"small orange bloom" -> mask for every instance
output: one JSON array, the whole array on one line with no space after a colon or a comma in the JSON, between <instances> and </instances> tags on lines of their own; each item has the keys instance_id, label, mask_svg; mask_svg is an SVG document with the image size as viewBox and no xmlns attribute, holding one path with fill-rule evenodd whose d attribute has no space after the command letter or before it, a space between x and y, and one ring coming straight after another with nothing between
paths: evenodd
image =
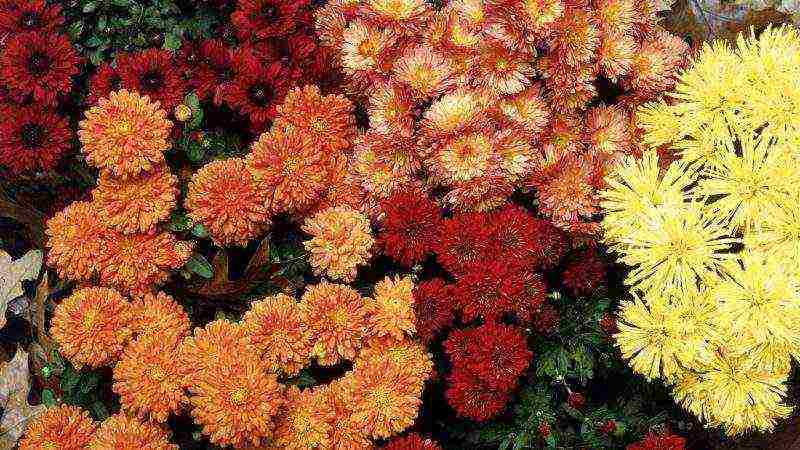
<instances>
[{"instance_id":1,"label":"small orange bloom","mask_svg":"<svg viewBox=\"0 0 800 450\"><path fill-rule=\"evenodd\" d=\"M369 319L371 327L371 334L378 336L388 336L398 340L402 339L406 334L411 336L415 331L414 299L413 292L414 285L411 276L404 277L386 277L375 285L373 300L367 303L370 314Z\"/></svg>"},{"instance_id":2,"label":"small orange bloom","mask_svg":"<svg viewBox=\"0 0 800 450\"><path fill-rule=\"evenodd\" d=\"M168 168L160 168L142 175L125 179L119 179L106 172L101 172L97 186L92 193L94 203L99 213L108 226L112 227L123 233L150 232L154 230L156 225L167 218L176 205L176 198L178 194L177 183L177 178L170 173Z\"/></svg>"},{"instance_id":3,"label":"small orange bloom","mask_svg":"<svg viewBox=\"0 0 800 450\"><path fill-rule=\"evenodd\" d=\"M106 236L109 232L92 202L74 202L47 221L46 227L47 243L47 264L55 269L62 278L78 281L86 281L92 278L99 271L102 260L102 250L105 245Z\"/></svg>"},{"instance_id":4,"label":"small orange bloom","mask_svg":"<svg viewBox=\"0 0 800 450\"><path fill-rule=\"evenodd\" d=\"M62 405L48 409L29 423L26 429L24 437L19 441L19 450L84 450L93 437L97 426L87 412L78 407L69 405Z\"/></svg>"},{"instance_id":5,"label":"small orange bloom","mask_svg":"<svg viewBox=\"0 0 800 450\"><path fill-rule=\"evenodd\" d=\"M332 94L323 96L317 86L307 85L305 87L292 89L286 96L282 105L278 106L278 112L276 128L289 125L297 128L309 137L313 145L326 153L342 152L346 151L351 147L356 135L356 127L353 104L345 96Z\"/></svg>"},{"instance_id":6,"label":"small orange bloom","mask_svg":"<svg viewBox=\"0 0 800 450\"><path fill-rule=\"evenodd\" d=\"M168 434L158 426L152 423L140 421L121 412L103 421L87 449L91 450L178 450L178 446L169 442Z\"/></svg>"},{"instance_id":7,"label":"small orange bloom","mask_svg":"<svg viewBox=\"0 0 800 450\"><path fill-rule=\"evenodd\" d=\"M188 315L182 306L170 296L162 292L155 293L157 294L147 293L135 299L130 306L131 314L131 329L135 336L150 335L159 335L165 333L175 333L180 338L188 336L190 329L190 323Z\"/></svg>"},{"instance_id":8,"label":"small orange bloom","mask_svg":"<svg viewBox=\"0 0 800 450\"><path fill-rule=\"evenodd\" d=\"M333 279L338 279L349 282L355 280L358 266L365 265L371 257L370 251L375 241L371 235L369 220L361 213L347 206L339 206L326 209L305 220L302 230L313 237L309 240L304 242L305 249L310 252L309 261L316 275L324 274Z\"/></svg>"},{"instance_id":9,"label":"small orange bloom","mask_svg":"<svg viewBox=\"0 0 800 450\"><path fill-rule=\"evenodd\" d=\"M335 412L323 387L301 391L292 385L287 392L287 405L285 411L279 418L274 440L278 448L289 450L324 449L332 448L331 436L333 432L332 424L336 419Z\"/></svg>"},{"instance_id":10,"label":"small orange bloom","mask_svg":"<svg viewBox=\"0 0 800 450\"><path fill-rule=\"evenodd\" d=\"M361 345L361 340L367 330L367 310L364 298L357 292L347 285L333 284L323 281L322 283L309 287L302 297L300 304L308 318L308 322L316 341L312 354L316 357L321 365L333 365L344 359L352 361Z\"/></svg>"}]
</instances>

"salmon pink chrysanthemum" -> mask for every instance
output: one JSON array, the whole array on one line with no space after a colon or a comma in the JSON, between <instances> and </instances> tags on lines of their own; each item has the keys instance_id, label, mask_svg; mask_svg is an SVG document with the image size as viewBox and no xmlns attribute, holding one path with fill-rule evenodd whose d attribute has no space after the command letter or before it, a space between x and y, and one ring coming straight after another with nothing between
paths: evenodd
<instances>
[{"instance_id":1,"label":"salmon pink chrysanthemum","mask_svg":"<svg viewBox=\"0 0 800 450\"><path fill-rule=\"evenodd\" d=\"M331 278L350 282L354 280L357 274L357 268L367 263L371 256L371 249L374 243L370 230L369 220L361 213L347 206L339 206L326 209L305 220L302 229L313 237L304 243L306 250L310 252L310 263L315 273L319 275L324 274Z\"/></svg>"}]
</instances>

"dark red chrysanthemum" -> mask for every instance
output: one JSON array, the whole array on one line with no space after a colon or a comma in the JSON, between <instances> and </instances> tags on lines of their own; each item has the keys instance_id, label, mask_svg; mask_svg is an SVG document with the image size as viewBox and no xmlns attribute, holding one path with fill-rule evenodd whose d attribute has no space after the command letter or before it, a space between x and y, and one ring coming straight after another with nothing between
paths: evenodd
<instances>
[{"instance_id":1,"label":"dark red chrysanthemum","mask_svg":"<svg viewBox=\"0 0 800 450\"><path fill-rule=\"evenodd\" d=\"M486 214L482 213L465 213L456 215L442 221L439 237L439 242L436 249L437 260L446 270L455 275L463 274L472 267L478 266L490 256L490 227L488 226Z\"/></svg>"},{"instance_id":2,"label":"dark red chrysanthemum","mask_svg":"<svg viewBox=\"0 0 800 450\"><path fill-rule=\"evenodd\" d=\"M109 63L103 63L92 76L90 82L90 90L87 100L89 104L96 104L102 98L107 98L111 92L119 90L122 85L121 79L116 69Z\"/></svg>"},{"instance_id":3,"label":"dark red chrysanthemum","mask_svg":"<svg viewBox=\"0 0 800 450\"><path fill-rule=\"evenodd\" d=\"M122 87L148 97L153 101L158 101L163 109L170 112L183 101L186 94L187 85L178 67L177 62L170 51L159 49L147 49L140 52L120 54L117 58L117 69L122 83Z\"/></svg>"},{"instance_id":4,"label":"dark red chrysanthemum","mask_svg":"<svg viewBox=\"0 0 800 450\"><path fill-rule=\"evenodd\" d=\"M382 450L442 450L442 447L438 445L435 441L429 438L425 438L417 433L411 433L403 437L397 437L391 440Z\"/></svg>"},{"instance_id":5,"label":"dark red chrysanthemum","mask_svg":"<svg viewBox=\"0 0 800 450\"><path fill-rule=\"evenodd\" d=\"M47 5L45 0L6 0L0 4L0 34L11 34L29 32L33 31L38 32L55 32L64 24L64 18L59 5Z\"/></svg>"},{"instance_id":6,"label":"dark red chrysanthemum","mask_svg":"<svg viewBox=\"0 0 800 450\"><path fill-rule=\"evenodd\" d=\"M534 316L533 325L533 329L538 333L542 335L550 335L555 332L558 327L560 319L560 314L556 308L549 304L543 304Z\"/></svg>"},{"instance_id":7,"label":"dark red chrysanthemum","mask_svg":"<svg viewBox=\"0 0 800 450\"><path fill-rule=\"evenodd\" d=\"M334 55L328 47L320 47L314 37L304 32L299 32L289 36L287 39L278 41L279 54L282 61L291 68L293 72L298 72L299 78L302 83L316 84L327 77L331 77L331 67Z\"/></svg>"},{"instance_id":8,"label":"dark red chrysanthemum","mask_svg":"<svg viewBox=\"0 0 800 450\"><path fill-rule=\"evenodd\" d=\"M526 323L531 321L535 313L546 300L547 294L547 285L542 275L531 271L523 271L518 281L523 287L523 292L515 298L511 309L516 315L519 320Z\"/></svg>"},{"instance_id":9,"label":"dark red chrysanthemum","mask_svg":"<svg viewBox=\"0 0 800 450\"><path fill-rule=\"evenodd\" d=\"M686 441L683 437L667 432L660 434L656 434L650 431L642 441L628 445L627 450L685 450Z\"/></svg>"},{"instance_id":10,"label":"dark red chrysanthemum","mask_svg":"<svg viewBox=\"0 0 800 450\"><path fill-rule=\"evenodd\" d=\"M441 221L441 212L439 207L422 192L418 190L401 190L380 202L385 214L378 240L383 247L384 253L405 266L409 266L423 261L426 255L430 253L437 240Z\"/></svg>"},{"instance_id":11,"label":"dark red chrysanthemum","mask_svg":"<svg viewBox=\"0 0 800 450\"><path fill-rule=\"evenodd\" d=\"M512 312L515 304L519 302L519 298L524 294L524 285L520 282L521 272L517 267L507 264L504 260L486 260L482 265L472 267L459 276L455 286L456 296L461 307L464 320L469 321L481 318L488 321L497 321L506 313Z\"/></svg>"},{"instance_id":12,"label":"dark red chrysanthemum","mask_svg":"<svg viewBox=\"0 0 800 450\"><path fill-rule=\"evenodd\" d=\"M606 263L599 257L593 248L583 252L573 261L566 266L562 276L563 282L566 288L575 296L582 296L589 295L600 287L604 281L606 269Z\"/></svg>"},{"instance_id":13,"label":"dark red chrysanthemum","mask_svg":"<svg viewBox=\"0 0 800 450\"><path fill-rule=\"evenodd\" d=\"M439 277L419 283L414 290L414 304L417 336L425 343L429 343L443 330L451 325L454 319L454 301L453 288Z\"/></svg>"},{"instance_id":14,"label":"dark red chrysanthemum","mask_svg":"<svg viewBox=\"0 0 800 450\"><path fill-rule=\"evenodd\" d=\"M61 156L70 148L71 136L67 121L53 112L34 106L11 106L6 110L7 115L0 123L0 164L16 175L39 170L50 170L56 166Z\"/></svg>"},{"instance_id":15,"label":"dark red chrysanthemum","mask_svg":"<svg viewBox=\"0 0 800 450\"><path fill-rule=\"evenodd\" d=\"M231 48L224 42L217 39L207 39L197 43L187 42L182 46L180 54L185 73L191 87L197 94L200 99L213 99L215 103L221 102L222 86L231 80L233 72L232 67Z\"/></svg>"},{"instance_id":16,"label":"dark red chrysanthemum","mask_svg":"<svg viewBox=\"0 0 800 450\"><path fill-rule=\"evenodd\" d=\"M571 408L579 410L585 406L586 400L585 396L578 392L571 392L568 397L567 403Z\"/></svg>"},{"instance_id":17,"label":"dark red chrysanthemum","mask_svg":"<svg viewBox=\"0 0 800 450\"><path fill-rule=\"evenodd\" d=\"M556 227L549 221L541 219L535 219L531 224L533 230L538 239L538 245L534 247L535 251L535 266L544 269L550 269L558 265L561 260L567 252L569 243L566 235L563 231Z\"/></svg>"},{"instance_id":18,"label":"dark red chrysanthemum","mask_svg":"<svg viewBox=\"0 0 800 450\"><path fill-rule=\"evenodd\" d=\"M537 219L519 206L508 206L493 214L489 219L491 226L490 238L493 250L498 253L493 256L497 259L501 259L508 264L515 265L523 269L533 269L538 261L537 257L542 251L540 243L540 237L537 232Z\"/></svg>"},{"instance_id":19,"label":"dark red chrysanthemum","mask_svg":"<svg viewBox=\"0 0 800 450\"><path fill-rule=\"evenodd\" d=\"M600 327L609 337L614 335L618 333L619 330L616 317L611 313L607 312L603 314L603 315L600 321Z\"/></svg>"},{"instance_id":20,"label":"dark red chrysanthemum","mask_svg":"<svg viewBox=\"0 0 800 450\"><path fill-rule=\"evenodd\" d=\"M448 402L458 415L478 421L486 421L500 413L505 407L511 396L507 392L491 389L483 385L473 376L469 373L464 371L454 371L448 378L449 386L445 394Z\"/></svg>"},{"instance_id":21,"label":"dark red chrysanthemum","mask_svg":"<svg viewBox=\"0 0 800 450\"><path fill-rule=\"evenodd\" d=\"M284 36L294 32L298 25L308 23L310 19L310 14L308 10L309 0L239 0L236 9L231 15L231 20L236 29L237 37L243 41L255 41L275 37Z\"/></svg>"},{"instance_id":22,"label":"dark red chrysanthemum","mask_svg":"<svg viewBox=\"0 0 800 450\"><path fill-rule=\"evenodd\" d=\"M10 37L0 55L0 80L7 86L10 95L18 101L23 101L30 95L34 101L54 106L58 96L69 91L71 87L71 77L78 73L78 55L65 35L51 33L25 32Z\"/></svg>"},{"instance_id":23,"label":"dark red chrysanthemum","mask_svg":"<svg viewBox=\"0 0 800 450\"><path fill-rule=\"evenodd\" d=\"M289 73L286 67L279 62L266 63L254 52L250 50L243 50L234 55L233 66L235 75L230 88L226 90L225 100L233 107L249 117L252 125L256 130L265 128L268 122L276 116L276 108L283 100L289 89Z\"/></svg>"}]
</instances>

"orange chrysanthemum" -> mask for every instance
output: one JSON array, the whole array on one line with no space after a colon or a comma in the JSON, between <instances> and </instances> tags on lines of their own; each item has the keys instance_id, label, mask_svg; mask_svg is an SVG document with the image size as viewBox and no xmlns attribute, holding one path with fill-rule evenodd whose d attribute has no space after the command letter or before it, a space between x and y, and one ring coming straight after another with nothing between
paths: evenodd
<instances>
[{"instance_id":1,"label":"orange chrysanthemum","mask_svg":"<svg viewBox=\"0 0 800 450\"><path fill-rule=\"evenodd\" d=\"M188 400L184 392L185 382L195 369L184 365L174 356L180 339L175 333L150 334L141 336L128 345L113 371L113 391L119 395L123 410L135 415L144 420L151 420L162 423L166 421L170 414L178 412Z\"/></svg>"},{"instance_id":2,"label":"orange chrysanthemum","mask_svg":"<svg viewBox=\"0 0 800 450\"><path fill-rule=\"evenodd\" d=\"M131 321L130 326L134 336L151 335L160 335L166 333L174 333L180 338L188 336L190 329L190 323L188 315L182 306L169 295L159 292L155 294L148 293L135 299L130 306L131 314Z\"/></svg>"},{"instance_id":3,"label":"orange chrysanthemum","mask_svg":"<svg viewBox=\"0 0 800 450\"><path fill-rule=\"evenodd\" d=\"M77 367L87 366L98 367L116 361L131 337L129 302L114 289L90 287L77 290L56 307L51 328L51 335L59 343L61 353L65 356Z\"/></svg>"},{"instance_id":4,"label":"orange chrysanthemum","mask_svg":"<svg viewBox=\"0 0 800 450\"><path fill-rule=\"evenodd\" d=\"M614 33L601 35L597 51L597 64L599 71L612 81L616 82L618 78L627 75L630 71L632 67L637 47L636 43L632 36L625 34L619 34Z\"/></svg>"},{"instance_id":5,"label":"orange chrysanthemum","mask_svg":"<svg viewBox=\"0 0 800 450\"><path fill-rule=\"evenodd\" d=\"M478 93L468 90L457 90L457 91L446 94L433 103L425 112L421 124L423 134L430 141L437 141L443 138L456 137L462 134L465 129L476 127L484 115L485 109L485 97Z\"/></svg>"},{"instance_id":6,"label":"orange chrysanthemum","mask_svg":"<svg viewBox=\"0 0 800 450\"><path fill-rule=\"evenodd\" d=\"M213 321L200 328L195 328L192 335L182 341L177 353L183 364L194 368L198 371L211 367L223 354L239 355L248 354L256 350L250 346L250 339L243 326L222 319Z\"/></svg>"},{"instance_id":7,"label":"orange chrysanthemum","mask_svg":"<svg viewBox=\"0 0 800 450\"><path fill-rule=\"evenodd\" d=\"M142 422L133 417L121 413L110 417L102 422L95 435L87 448L89 450L178 450L178 446L169 442L168 434L157 425L147 422Z\"/></svg>"},{"instance_id":8,"label":"orange chrysanthemum","mask_svg":"<svg viewBox=\"0 0 800 450\"><path fill-rule=\"evenodd\" d=\"M290 387L287 393L287 405L277 424L274 441L276 448L288 450L327 449L332 448L331 437L333 430L332 424L336 419L335 412L324 387L301 391L295 387Z\"/></svg>"},{"instance_id":9,"label":"orange chrysanthemum","mask_svg":"<svg viewBox=\"0 0 800 450\"><path fill-rule=\"evenodd\" d=\"M355 371L354 384L353 412L351 419L356 426L369 436L376 438L387 438L403 431L412 425L416 419L421 401L420 396L422 392L418 383L409 379L402 373L394 369L392 365L386 362L374 365L367 364Z\"/></svg>"},{"instance_id":10,"label":"orange chrysanthemum","mask_svg":"<svg viewBox=\"0 0 800 450\"><path fill-rule=\"evenodd\" d=\"M124 292L135 293L144 293L162 284L169 278L171 271L182 267L190 257L193 247L191 243L177 240L174 235L168 232L163 232L152 234L127 234L116 233L107 240L106 247L102 250L104 263L101 268L100 279L102 285L112 286Z\"/></svg>"},{"instance_id":11,"label":"orange chrysanthemum","mask_svg":"<svg viewBox=\"0 0 800 450\"><path fill-rule=\"evenodd\" d=\"M351 420L355 385L354 371L350 371L340 378L321 388L321 393L326 396L337 418L333 421L332 440L332 450L374 450L375 446L358 426Z\"/></svg>"},{"instance_id":12,"label":"orange chrysanthemum","mask_svg":"<svg viewBox=\"0 0 800 450\"><path fill-rule=\"evenodd\" d=\"M415 384L421 391L425 383L430 377L433 370L433 362L425 347L417 342L407 338L400 341L380 338L370 340L359 354L354 365L357 371L366 367L387 364L394 370L399 371L407 382Z\"/></svg>"},{"instance_id":13,"label":"orange chrysanthemum","mask_svg":"<svg viewBox=\"0 0 800 450\"><path fill-rule=\"evenodd\" d=\"M443 199L446 204L455 211L465 212L466 211L488 211L499 207L507 203L508 199L514 190L514 185L500 175L491 175L493 176L478 177L465 182L456 183Z\"/></svg>"},{"instance_id":14,"label":"orange chrysanthemum","mask_svg":"<svg viewBox=\"0 0 800 450\"><path fill-rule=\"evenodd\" d=\"M309 362L312 345L312 337L306 319L302 310L295 299L283 294L279 294L252 303L249 311L245 313L242 324L252 344L261 354L262 359L266 362L272 371L289 376L297 375L302 368Z\"/></svg>"},{"instance_id":15,"label":"orange chrysanthemum","mask_svg":"<svg viewBox=\"0 0 800 450\"><path fill-rule=\"evenodd\" d=\"M151 170L155 166L164 162L164 153L170 146L169 140L172 124L167 118L167 113L159 106L158 102L151 102L148 97L143 97L136 93L121 90L110 94L109 98L100 100L97 105L88 110L78 132L87 161L93 166L111 171L115 176L126 178Z\"/></svg>"},{"instance_id":16,"label":"orange chrysanthemum","mask_svg":"<svg viewBox=\"0 0 800 450\"><path fill-rule=\"evenodd\" d=\"M552 218L555 223L564 224L578 221L581 217L589 218L597 212L599 202L597 194L597 174L592 163L573 156L563 157L553 168L554 176L550 179L538 185L541 211Z\"/></svg>"},{"instance_id":17,"label":"orange chrysanthemum","mask_svg":"<svg viewBox=\"0 0 800 450\"><path fill-rule=\"evenodd\" d=\"M329 181L329 155L314 145L309 135L294 127L287 128L276 126L269 132L262 134L253 146L252 151L248 156L248 164L251 169L259 189L266 197L267 204L273 212L295 212L309 206L325 192Z\"/></svg>"},{"instance_id":18,"label":"orange chrysanthemum","mask_svg":"<svg viewBox=\"0 0 800 450\"><path fill-rule=\"evenodd\" d=\"M237 158L218 160L206 165L195 174L190 182L186 202L189 218L204 225L216 245L225 246L232 244L243 245L263 232L269 224L268 212L266 206L266 194L255 181L254 174L244 160Z\"/></svg>"},{"instance_id":19,"label":"orange chrysanthemum","mask_svg":"<svg viewBox=\"0 0 800 450\"><path fill-rule=\"evenodd\" d=\"M107 225L125 233L148 232L153 231L156 225L167 218L176 205L176 198L178 194L177 178L171 174L167 168L162 168L139 176L126 179L117 178L106 172L101 172L97 186L92 192L93 202Z\"/></svg>"},{"instance_id":20,"label":"orange chrysanthemum","mask_svg":"<svg viewBox=\"0 0 800 450\"><path fill-rule=\"evenodd\" d=\"M276 121L281 122L276 127L291 125L308 135L313 145L318 149L327 153L341 152L346 151L351 147L356 134L356 127L353 104L345 96L332 94L323 96L317 86L308 85L303 88L295 88L287 94L282 105L277 107L278 115Z\"/></svg>"},{"instance_id":21,"label":"orange chrysanthemum","mask_svg":"<svg viewBox=\"0 0 800 450\"><path fill-rule=\"evenodd\" d=\"M359 183L367 194L374 199L382 199L388 197L398 190L408 186L412 183L411 173L414 171L413 167L417 165L416 160L402 140L396 138L392 143L389 136L383 136L375 132L367 132L358 137L350 168L353 176Z\"/></svg>"},{"instance_id":22,"label":"orange chrysanthemum","mask_svg":"<svg viewBox=\"0 0 800 450\"><path fill-rule=\"evenodd\" d=\"M432 12L431 6L423 0L367 0L362 7L362 14L367 17L378 26L392 28L399 32L412 33L418 33Z\"/></svg>"},{"instance_id":23,"label":"orange chrysanthemum","mask_svg":"<svg viewBox=\"0 0 800 450\"><path fill-rule=\"evenodd\" d=\"M618 158L625 154L629 153L632 147L629 129L630 116L626 111L616 106L598 106L588 111L586 121L586 140L589 144L591 153L601 158Z\"/></svg>"},{"instance_id":24,"label":"orange chrysanthemum","mask_svg":"<svg viewBox=\"0 0 800 450\"><path fill-rule=\"evenodd\" d=\"M372 89L376 81L384 80L388 74L389 67L387 54L398 40L398 34L392 29L373 25L357 19L350 23L343 32L342 37L341 62L344 73L350 77L358 89L363 88L368 91Z\"/></svg>"},{"instance_id":25,"label":"orange chrysanthemum","mask_svg":"<svg viewBox=\"0 0 800 450\"><path fill-rule=\"evenodd\" d=\"M369 318L372 335L380 337L388 336L398 340L415 332L414 298L413 293L414 284L410 276L404 277L387 277L376 284L372 301L368 302L368 306L370 314Z\"/></svg>"},{"instance_id":26,"label":"orange chrysanthemum","mask_svg":"<svg viewBox=\"0 0 800 450\"><path fill-rule=\"evenodd\" d=\"M316 275L324 274L331 278L351 282L356 278L358 266L366 264L371 256L370 251L375 241L370 233L370 224L368 219L361 213L348 206L340 206L326 209L305 220L302 230L313 237L309 240L304 242L304 246L310 253L309 261Z\"/></svg>"},{"instance_id":27,"label":"orange chrysanthemum","mask_svg":"<svg viewBox=\"0 0 800 450\"><path fill-rule=\"evenodd\" d=\"M223 446L231 445L235 447L258 446L266 443L273 434L276 416L285 403L283 388L278 383L275 375L269 373L269 368L253 347L245 347L247 351L235 353L228 348L223 349L214 360L206 360L206 365L192 375L189 387L190 395L191 413L196 422L203 427L202 432L209 437L211 442Z\"/></svg>"},{"instance_id":28,"label":"orange chrysanthemum","mask_svg":"<svg viewBox=\"0 0 800 450\"><path fill-rule=\"evenodd\" d=\"M78 407L69 405L63 405L47 409L46 411L28 423L24 436L19 443L19 450L84 450L93 437L97 426L87 412Z\"/></svg>"},{"instance_id":29,"label":"orange chrysanthemum","mask_svg":"<svg viewBox=\"0 0 800 450\"><path fill-rule=\"evenodd\" d=\"M500 158L494 147L493 137L487 132L476 132L464 134L443 142L438 150L428 158L426 162L432 179L439 184L447 186L477 178L495 175L499 175Z\"/></svg>"},{"instance_id":30,"label":"orange chrysanthemum","mask_svg":"<svg viewBox=\"0 0 800 450\"><path fill-rule=\"evenodd\" d=\"M308 322L316 342L311 354L316 357L321 365L334 365L342 359L352 360L361 346L361 339L365 335L367 327L367 310L364 298L357 292L346 285L334 284L323 281L322 283L309 287L302 297L300 304L308 318Z\"/></svg>"},{"instance_id":31,"label":"orange chrysanthemum","mask_svg":"<svg viewBox=\"0 0 800 450\"><path fill-rule=\"evenodd\" d=\"M599 42L599 31L597 27L597 21L590 12L583 8L569 8L555 26L557 30L552 50L555 55L568 66L575 67L588 62L594 57L595 50Z\"/></svg>"},{"instance_id":32,"label":"orange chrysanthemum","mask_svg":"<svg viewBox=\"0 0 800 450\"><path fill-rule=\"evenodd\" d=\"M548 123L551 115L549 108L542 95L540 85L536 84L515 95L503 99L498 103L498 108L502 114L502 117L528 136L533 137L542 132Z\"/></svg>"},{"instance_id":33,"label":"orange chrysanthemum","mask_svg":"<svg viewBox=\"0 0 800 450\"><path fill-rule=\"evenodd\" d=\"M474 85L490 93L507 95L519 93L530 85L535 74L535 68L528 62L529 58L523 53L509 51L505 46L498 43L492 43L483 47L473 67L471 79Z\"/></svg>"},{"instance_id":34,"label":"orange chrysanthemum","mask_svg":"<svg viewBox=\"0 0 800 450\"><path fill-rule=\"evenodd\" d=\"M85 281L91 279L99 271L102 260L102 250L108 230L101 220L92 202L74 202L47 221L46 230L48 251L47 256L47 264L55 269L62 278L78 281Z\"/></svg>"}]
</instances>

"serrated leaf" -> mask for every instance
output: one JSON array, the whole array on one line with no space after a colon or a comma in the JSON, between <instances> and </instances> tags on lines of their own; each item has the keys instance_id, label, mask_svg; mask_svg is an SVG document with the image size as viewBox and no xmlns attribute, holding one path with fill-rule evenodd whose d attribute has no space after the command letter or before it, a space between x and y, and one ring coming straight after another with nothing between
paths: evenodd
<instances>
[{"instance_id":1,"label":"serrated leaf","mask_svg":"<svg viewBox=\"0 0 800 450\"><path fill-rule=\"evenodd\" d=\"M206 258L198 254L194 254L187 262L185 266L188 270L204 278L209 279L213 278L214 273L213 268Z\"/></svg>"},{"instance_id":2,"label":"serrated leaf","mask_svg":"<svg viewBox=\"0 0 800 450\"><path fill-rule=\"evenodd\" d=\"M192 227L192 235L202 239L208 237L208 233L206 229L202 224L198 223Z\"/></svg>"},{"instance_id":3,"label":"serrated leaf","mask_svg":"<svg viewBox=\"0 0 800 450\"><path fill-rule=\"evenodd\" d=\"M84 25L82 21L76 21L69 25L67 32L70 37L72 41L77 41L84 29Z\"/></svg>"}]
</instances>

